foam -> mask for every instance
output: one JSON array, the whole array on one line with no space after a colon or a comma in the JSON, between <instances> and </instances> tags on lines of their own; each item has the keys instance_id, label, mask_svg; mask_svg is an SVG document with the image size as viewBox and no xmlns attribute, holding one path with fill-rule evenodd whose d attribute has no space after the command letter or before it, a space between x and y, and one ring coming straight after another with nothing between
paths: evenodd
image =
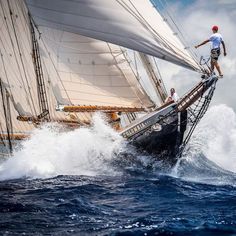
<instances>
[{"instance_id":1,"label":"foam","mask_svg":"<svg viewBox=\"0 0 236 236\"><path fill-rule=\"evenodd\" d=\"M122 146L123 140L118 133L108 126L100 114L95 114L93 121L93 126L90 128L81 128L70 131L62 131L62 127L57 124L51 124L45 125L38 129L34 130L33 133L29 139L22 142L22 146L19 151L14 151L13 156L0 165L0 180L26 177L35 178L46 178L58 175L95 175L112 171L109 165L103 164L113 159Z\"/></svg>"}]
</instances>

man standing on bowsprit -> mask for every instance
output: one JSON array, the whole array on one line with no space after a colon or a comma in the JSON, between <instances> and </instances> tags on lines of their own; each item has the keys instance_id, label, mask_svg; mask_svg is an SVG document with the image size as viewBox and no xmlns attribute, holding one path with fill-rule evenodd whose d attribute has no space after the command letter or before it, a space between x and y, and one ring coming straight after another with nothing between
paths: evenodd
<instances>
[{"instance_id":1,"label":"man standing on bowsprit","mask_svg":"<svg viewBox=\"0 0 236 236\"><path fill-rule=\"evenodd\" d=\"M224 52L224 56L226 56L226 49L225 44L221 35L221 34L218 33L218 26L213 26L212 29L213 33L210 37L210 38L204 41L200 44L195 46L195 48L197 48L209 42L213 43L212 44L211 49L211 69L213 73L214 69L215 68L216 68L219 74L219 77L223 77L223 75L221 71L220 67L218 63L218 58L220 54L220 45L222 44Z\"/></svg>"}]
</instances>

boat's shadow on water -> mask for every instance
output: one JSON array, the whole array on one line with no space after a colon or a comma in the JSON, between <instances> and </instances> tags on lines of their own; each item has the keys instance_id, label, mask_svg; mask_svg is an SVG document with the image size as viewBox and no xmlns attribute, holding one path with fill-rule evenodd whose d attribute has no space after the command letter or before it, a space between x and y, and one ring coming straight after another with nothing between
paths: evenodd
<instances>
[{"instance_id":1,"label":"boat's shadow on water","mask_svg":"<svg viewBox=\"0 0 236 236\"><path fill-rule=\"evenodd\" d=\"M179 157L176 163L170 162L167 160L172 159L173 161L173 157L164 156L165 154L164 152L161 156L155 155L151 155L144 151L138 149L130 145L125 150L121 152L108 164L118 171L131 176L136 175L142 175L146 176L151 175L156 175L157 177L161 175L165 175L189 181L197 182L216 185L231 185L235 186L236 177L235 173L224 169L212 161L207 158L203 153L200 153L193 155L188 149L183 156Z\"/></svg>"},{"instance_id":2,"label":"boat's shadow on water","mask_svg":"<svg viewBox=\"0 0 236 236\"><path fill-rule=\"evenodd\" d=\"M121 171L126 174L136 175L140 174L141 175L145 174L164 173L169 173L173 167L174 166L172 162L168 161L170 159L174 159L172 158L168 158L168 156L164 153L160 155L150 154L147 153L147 152L137 148L131 145L128 145L125 150L117 154L117 157L113 159L110 164L111 166L119 171Z\"/></svg>"}]
</instances>

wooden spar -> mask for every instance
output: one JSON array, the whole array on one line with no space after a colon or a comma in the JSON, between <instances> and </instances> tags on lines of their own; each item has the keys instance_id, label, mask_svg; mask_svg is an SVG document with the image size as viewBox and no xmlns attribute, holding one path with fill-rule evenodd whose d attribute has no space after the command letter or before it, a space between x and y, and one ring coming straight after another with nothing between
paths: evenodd
<instances>
[{"instance_id":1,"label":"wooden spar","mask_svg":"<svg viewBox=\"0 0 236 236\"><path fill-rule=\"evenodd\" d=\"M76 126L83 124L89 124L89 122L83 121L72 120L62 119L57 119L55 120L51 120L51 122L55 122L67 124L71 126L72 125L78 125ZM46 122L40 121L41 120L36 117L28 116L17 116L17 120L24 122L31 122L37 124L44 123Z\"/></svg>"},{"instance_id":2,"label":"wooden spar","mask_svg":"<svg viewBox=\"0 0 236 236\"><path fill-rule=\"evenodd\" d=\"M190 106L203 95L208 88L210 88L213 83L219 79L216 77L212 77L205 81L202 81L194 87L191 91L178 101L177 106L177 111L179 111L180 112L185 110Z\"/></svg>"},{"instance_id":3,"label":"wooden spar","mask_svg":"<svg viewBox=\"0 0 236 236\"><path fill-rule=\"evenodd\" d=\"M91 125L91 122L87 121L68 120L66 119L58 119L54 120L51 120L51 122L57 122L66 125L67 127L76 128L77 128L84 125ZM119 130L120 128L120 123L119 125L120 119L115 113L107 113L108 121L108 123L110 123L114 129ZM24 122L31 122L39 124L45 122L43 122L38 119L34 117L24 116L18 116L17 119ZM13 134L10 134L10 139L13 140L22 140L30 137L30 134L22 133L17 133ZM0 137L4 140L6 140L8 137L9 136L5 133L0 133Z\"/></svg>"},{"instance_id":4,"label":"wooden spar","mask_svg":"<svg viewBox=\"0 0 236 236\"><path fill-rule=\"evenodd\" d=\"M46 116L50 113L46 110L44 111L36 117L32 116L23 116L21 115L17 116L17 120L25 122L32 122L37 124L38 123L43 119L41 118L45 118L45 116Z\"/></svg>"},{"instance_id":5,"label":"wooden spar","mask_svg":"<svg viewBox=\"0 0 236 236\"><path fill-rule=\"evenodd\" d=\"M178 102L177 109L179 111L183 111L191 105L199 98L203 95L204 91L204 87L202 82L201 82L194 88L185 96Z\"/></svg>"},{"instance_id":6,"label":"wooden spar","mask_svg":"<svg viewBox=\"0 0 236 236\"><path fill-rule=\"evenodd\" d=\"M19 115L18 117L17 115L17 120L25 122L29 122L38 123L40 121L37 117L29 116L23 116Z\"/></svg>"},{"instance_id":7,"label":"wooden spar","mask_svg":"<svg viewBox=\"0 0 236 236\"><path fill-rule=\"evenodd\" d=\"M62 110L62 111L67 112L94 112L98 111L107 112L138 112L145 111L145 109L144 108L120 107L102 106L86 106L80 105L82 106L64 106Z\"/></svg>"},{"instance_id":8,"label":"wooden spar","mask_svg":"<svg viewBox=\"0 0 236 236\"><path fill-rule=\"evenodd\" d=\"M10 134L10 139L13 140L22 140L27 138L31 135L30 134L22 133L16 133L14 134ZM8 139L8 135L5 133L1 133L0 135L4 141L5 140Z\"/></svg>"}]
</instances>

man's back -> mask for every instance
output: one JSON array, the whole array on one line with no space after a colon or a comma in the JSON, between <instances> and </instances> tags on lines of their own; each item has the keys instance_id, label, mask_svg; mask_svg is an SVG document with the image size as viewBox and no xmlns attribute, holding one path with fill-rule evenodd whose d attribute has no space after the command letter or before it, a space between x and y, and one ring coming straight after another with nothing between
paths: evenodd
<instances>
[{"instance_id":1,"label":"man's back","mask_svg":"<svg viewBox=\"0 0 236 236\"><path fill-rule=\"evenodd\" d=\"M179 98L179 97L175 91L171 96L172 99L175 103Z\"/></svg>"},{"instance_id":2,"label":"man's back","mask_svg":"<svg viewBox=\"0 0 236 236\"><path fill-rule=\"evenodd\" d=\"M212 49L220 48L220 45L223 40L222 35L218 33L215 33L210 36L209 41L211 41L212 45Z\"/></svg>"}]
</instances>

